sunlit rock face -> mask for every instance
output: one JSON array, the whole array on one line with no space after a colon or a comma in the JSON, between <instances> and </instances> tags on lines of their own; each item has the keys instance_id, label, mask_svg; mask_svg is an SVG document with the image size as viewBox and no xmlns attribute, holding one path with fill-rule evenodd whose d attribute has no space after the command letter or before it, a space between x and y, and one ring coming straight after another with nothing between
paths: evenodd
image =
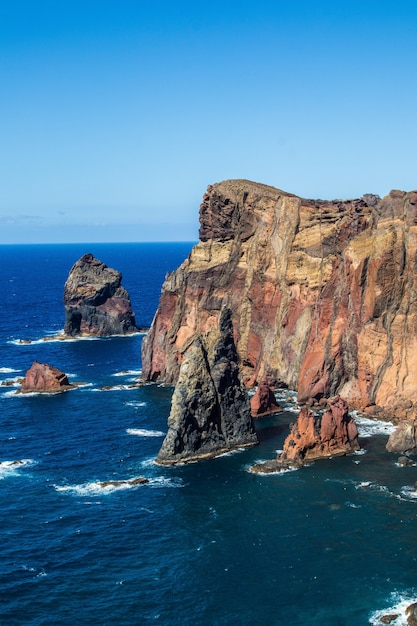
<instances>
[{"instance_id":1,"label":"sunlit rock face","mask_svg":"<svg viewBox=\"0 0 417 626\"><path fill-rule=\"evenodd\" d=\"M74 264L69 273L64 290L65 323L64 333L71 336L82 335L93 335L98 336L131 334L137 330L128 292L121 285L122 277L121 273L114 269L110 268L91 254L86 254Z\"/></svg>"},{"instance_id":2,"label":"sunlit rock face","mask_svg":"<svg viewBox=\"0 0 417 626\"><path fill-rule=\"evenodd\" d=\"M329 201L304 199L271 187L243 180L229 180L208 187L200 208L200 240L184 263L165 280L157 314L143 346L143 374L149 380L176 382L184 353L197 335L217 326L221 308L226 302L231 309L241 373L247 386L253 385L267 375L269 380L297 389L300 401L341 395L352 408L381 407L386 415L409 418L416 414L417 390L414 373L417 365L417 292L416 263L417 241L417 192L392 191L384 199L368 194L359 199Z\"/></svg>"}]
</instances>

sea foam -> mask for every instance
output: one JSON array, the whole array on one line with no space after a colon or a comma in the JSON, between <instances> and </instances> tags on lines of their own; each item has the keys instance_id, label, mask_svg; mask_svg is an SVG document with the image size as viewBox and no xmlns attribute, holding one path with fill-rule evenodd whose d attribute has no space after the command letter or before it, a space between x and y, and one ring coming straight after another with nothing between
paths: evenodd
<instances>
[{"instance_id":1,"label":"sea foam","mask_svg":"<svg viewBox=\"0 0 417 626\"><path fill-rule=\"evenodd\" d=\"M377 610L370 615L369 623L375 626L379 626L384 622L381 622L381 618L386 615L399 615L395 620L388 622L393 626L407 626L407 621L406 610L409 605L415 603L417 599L415 595L409 594L393 593L389 601L390 602L390 606L384 609Z\"/></svg>"},{"instance_id":2,"label":"sea foam","mask_svg":"<svg viewBox=\"0 0 417 626\"><path fill-rule=\"evenodd\" d=\"M165 433L161 431L155 430L141 429L129 428L125 431L130 435L131 435L143 437L161 437L165 435Z\"/></svg>"}]
</instances>

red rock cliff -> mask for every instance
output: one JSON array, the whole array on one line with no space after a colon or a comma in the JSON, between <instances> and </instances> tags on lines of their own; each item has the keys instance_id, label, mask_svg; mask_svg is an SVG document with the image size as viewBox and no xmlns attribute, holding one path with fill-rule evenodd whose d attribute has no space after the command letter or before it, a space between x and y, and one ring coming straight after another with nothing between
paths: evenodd
<instances>
[{"instance_id":1,"label":"red rock cliff","mask_svg":"<svg viewBox=\"0 0 417 626\"><path fill-rule=\"evenodd\" d=\"M417 364L417 290L416 267L417 235L417 192L393 191L383 199L369 194L360 199L340 201L306 200L271 187L243 180L229 180L209 187L200 208L200 240L184 263L166 278L156 316L143 345L143 372L146 379L175 382L183 354L197 333L203 333L216 326L221 306L226 303L232 308L236 342L245 384L250 385L265 376L297 389L300 401L340 394L353 407L379 406L403 417L416 412L417 392L414 376Z\"/></svg>"}]
</instances>

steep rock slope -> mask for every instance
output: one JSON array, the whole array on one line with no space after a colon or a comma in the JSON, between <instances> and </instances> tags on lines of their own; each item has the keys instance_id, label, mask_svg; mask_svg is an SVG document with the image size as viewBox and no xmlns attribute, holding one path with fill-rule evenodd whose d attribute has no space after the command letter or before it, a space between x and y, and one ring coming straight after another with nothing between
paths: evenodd
<instances>
[{"instance_id":1,"label":"steep rock slope","mask_svg":"<svg viewBox=\"0 0 417 626\"><path fill-rule=\"evenodd\" d=\"M265 376L297 389L300 401L340 394L354 408L379 406L390 414L406 417L416 412L417 392L414 374L417 364L417 289L416 272L417 228L417 192L392 191L384 199L368 194L359 199L340 201L306 200L274 188L244 180L229 180L209 187L200 208L200 240L184 263L166 278L157 312L150 331L143 344L143 372L146 379L175 383L184 353L197 334L217 326L221 306L227 304L231 308L241 372L248 387Z\"/></svg>"}]
</instances>

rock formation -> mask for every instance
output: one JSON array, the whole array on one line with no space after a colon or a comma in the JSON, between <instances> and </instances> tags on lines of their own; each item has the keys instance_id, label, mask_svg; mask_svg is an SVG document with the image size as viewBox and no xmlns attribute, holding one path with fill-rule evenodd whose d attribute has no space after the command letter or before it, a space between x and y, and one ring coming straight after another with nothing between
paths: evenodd
<instances>
[{"instance_id":1,"label":"rock formation","mask_svg":"<svg viewBox=\"0 0 417 626\"><path fill-rule=\"evenodd\" d=\"M321 416L316 416L306 407L302 407L298 416L296 423L291 425L291 430L284 443L283 450L278 456L276 460L255 465L252 469L255 473L267 473L289 467L302 465L307 462L343 455L360 449L358 441L358 431L354 419L349 415L347 404L339 395L329 400L327 409Z\"/></svg>"},{"instance_id":2,"label":"rock formation","mask_svg":"<svg viewBox=\"0 0 417 626\"><path fill-rule=\"evenodd\" d=\"M66 335L94 335L99 336L129 334L137 331L128 292L121 285L122 276L120 272L110 268L90 254L86 254L74 264L69 273L64 290L65 322L64 331Z\"/></svg>"},{"instance_id":3,"label":"rock formation","mask_svg":"<svg viewBox=\"0 0 417 626\"><path fill-rule=\"evenodd\" d=\"M403 453L409 453L413 454L417 453L417 420L401 422L390 436L387 443L386 447L389 452L402 454Z\"/></svg>"},{"instance_id":4,"label":"rock formation","mask_svg":"<svg viewBox=\"0 0 417 626\"><path fill-rule=\"evenodd\" d=\"M74 387L74 385L70 384L66 375L60 370L50 365L35 361L26 373L18 393L40 392L45 393L54 393L68 390Z\"/></svg>"},{"instance_id":5,"label":"rock formation","mask_svg":"<svg viewBox=\"0 0 417 626\"><path fill-rule=\"evenodd\" d=\"M307 200L271 187L242 180L223 181L209 187L200 208L200 241L193 249L188 259L174 272L167 276L154 322L143 344L143 372L146 379L175 383L184 354L195 337L216 325L222 305L227 301L231 309L242 376L246 385L251 386L268 372L279 383L298 390L299 402L340 394L352 408L381 407L386 416L399 416L417 413L417 388L414 377L417 366L417 283L416 261L417 243L417 192L391 191L384 199L368 194L359 199L341 201Z\"/></svg>"},{"instance_id":6,"label":"rock formation","mask_svg":"<svg viewBox=\"0 0 417 626\"><path fill-rule=\"evenodd\" d=\"M264 377L259 383L257 390L250 400L251 411L252 417L260 417L279 412L282 410L276 399L274 394L266 377Z\"/></svg>"},{"instance_id":7,"label":"rock formation","mask_svg":"<svg viewBox=\"0 0 417 626\"><path fill-rule=\"evenodd\" d=\"M250 412L248 395L240 380L230 310L225 307L221 313L217 329L213 328L203 335L195 337L183 356L177 383L173 394L170 414L168 420L168 431L157 458L157 464L170 465L180 462L193 461L212 457L237 448L254 445L257 441Z\"/></svg>"}]
</instances>

